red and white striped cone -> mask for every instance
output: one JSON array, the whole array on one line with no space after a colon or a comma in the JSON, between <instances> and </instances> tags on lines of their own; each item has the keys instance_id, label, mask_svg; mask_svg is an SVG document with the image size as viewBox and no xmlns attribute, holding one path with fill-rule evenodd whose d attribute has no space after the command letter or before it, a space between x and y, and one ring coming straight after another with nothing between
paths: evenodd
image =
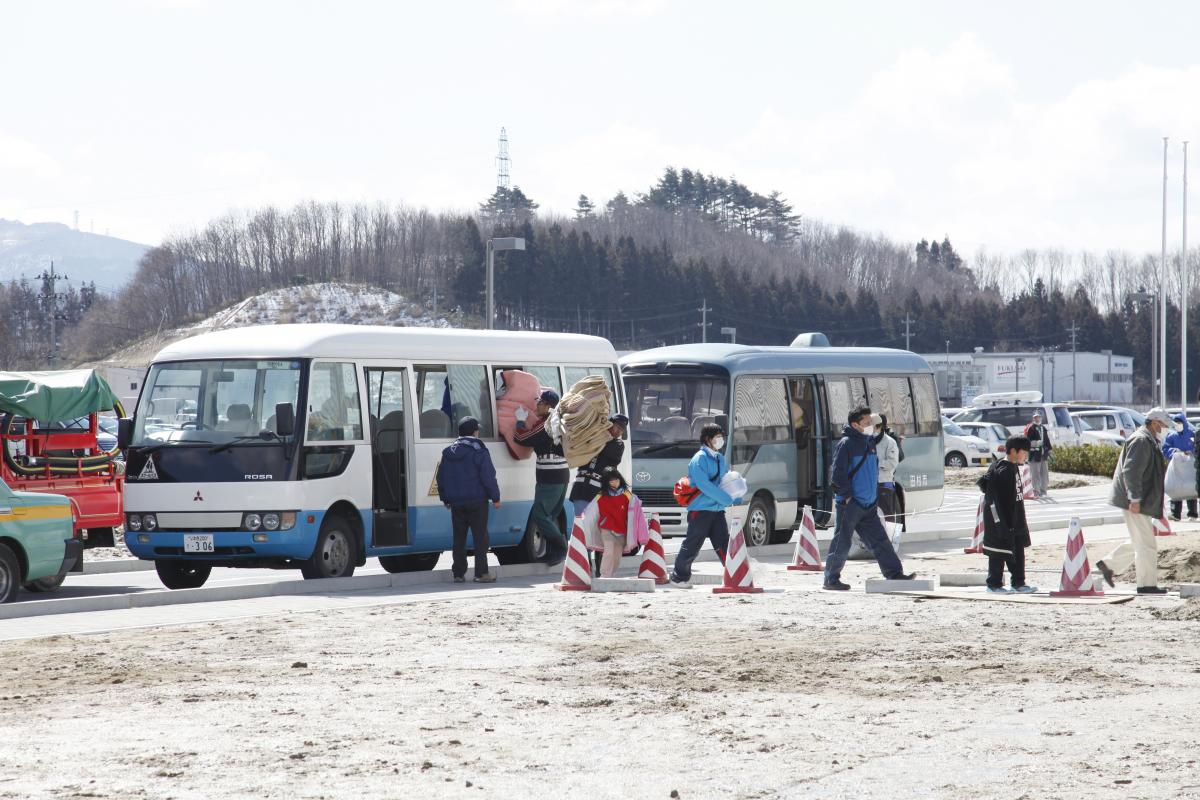
<instances>
[{"instance_id":1,"label":"red and white striped cone","mask_svg":"<svg viewBox=\"0 0 1200 800\"><path fill-rule=\"evenodd\" d=\"M648 525L650 537L645 546L642 560L639 569L638 578L652 578L657 585L664 585L669 582L666 568L664 547L661 532L661 527L658 515L654 513L651 517Z\"/></svg>"},{"instance_id":2,"label":"red and white striped cone","mask_svg":"<svg viewBox=\"0 0 1200 800\"><path fill-rule=\"evenodd\" d=\"M1027 465L1020 465L1018 474L1022 484L1022 493L1023 499L1028 500L1037 499L1037 496L1032 487L1031 472L1030 467Z\"/></svg>"},{"instance_id":3,"label":"red and white striped cone","mask_svg":"<svg viewBox=\"0 0 1200 800\"><path fill-rule=\"evenodd\" d=\"M1070 523L1063 568L1060 581L1060 590L1050 592L1050 597L1101 597L1104 593L1092 576L1082 530L1078 518L1072 517Z\"/></svg>"},{"instance_id":4,"label":"red and white striped cone","mask_svg":"<svg viewBox=\"0 0 1200 800\"><path fill-rule=\"evenodd\" d=\"M1167 518L1164 516L1156 519L1152 519L1152 526L1155 536L1168 536L1175 535Z\"/></svg>"},{"instance_id":5,"label":"red and white striped cone","mask_svg":"<svg viewBox=\"0 0 1200 800\"><path fill-rule=\"evenodd\" d=\"M804 506L794 557L794 563L788 566L787 570L798 571L819 571L823 569L820 557L819 547L811 507Z\"/></svg>"},{"instance_id":6,"label":"red and white striped cone","mask_svg":"<svg viewBox=\"0 0 1200 800\"><path fill-rule=\"evenodd\" d=\"M563 572L560 584L555 584L554 588L563 591L590 591L592 587L592 581L591 570L583 531L577 521L573 528L567 556L564 562Z\"/></svg>"},{"instance_id":7,"label":"red and white striped cone","mask_svg":"<svg viewBox=\"0 0 1200 800\"><path fill-rule=\"evenodd\" d=\"M985 498L981 498L977 512L975 527L970 546L964 549L964 553L968 554L983 553L983 548L984 528Z\"/></svg>"},{"instance_id":8,"label":"red and white striped cone","mask_svg":"<svg viewBox=\"0 0 1200 800\"><path fill-rule=\"evenodd\" d=\"M712 591L717 594L730 593L761 593L764 589L754 586L743 529L743 519L739 517L734 519L734 532L730 539L724 565L723 585L714 587Z\"/></svg>"}]
</instances>

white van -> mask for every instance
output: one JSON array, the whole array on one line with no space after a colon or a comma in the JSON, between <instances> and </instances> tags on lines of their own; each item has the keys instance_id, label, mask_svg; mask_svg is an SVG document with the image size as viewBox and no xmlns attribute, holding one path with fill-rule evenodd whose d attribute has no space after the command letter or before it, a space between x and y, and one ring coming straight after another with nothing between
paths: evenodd
<instances>
[{"instance_id":1,"label":"white van","mask_svg":"<svg viewBox=\"0 0 1200 800\"><path fill-rule=\"evenodd\" d=\"M1021 434L1031 421L1033 413L1037 411L1041 413L1043 423L1048 428L1052 444L1057 445L1072 445L1080 442L1070 415L1071 407L1061 403L1038 403L1029 403L981 406L972 407L953 417L956 422L982 422L997 423L1006 427L1011 435Z\"/></svg>"},{"instance_id":2,"label":"white van","mask_svg":"<svg viewBox=\"0 0 1200 800\"><path fill-rule=\"evenodd\" d=\"M980 437L971 434L946 417L942 417L942 423L944 446L944 463L946 467L959 468L970 466L987 466L993 461L990 445Z\"/></svg>"}]
</instances>

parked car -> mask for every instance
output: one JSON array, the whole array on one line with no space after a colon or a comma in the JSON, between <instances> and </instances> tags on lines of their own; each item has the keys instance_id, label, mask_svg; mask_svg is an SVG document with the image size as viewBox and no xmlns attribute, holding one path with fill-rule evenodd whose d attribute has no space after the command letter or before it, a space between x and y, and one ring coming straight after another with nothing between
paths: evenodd
<instances>
[{"instance_id":1,"label":"parked car","mask_svg":"<svg viewBox=\"0 0 1200 800\"><path fill-rule=\"evenodd\" d=\"M1009 434L1005 427L997 423L973 422L955 423L966 432L988 442L992 449L993 455L997 460L1002 459L1006 456L1005 444Z\"/></svg>"},{"instance_id":2,"label":"parked car","mask_svg":"<svg viewBox=\"0 0 1200 800\"><path fill-rule=\"evenodd\" d=\"M63 495L14 491L0 479L0 531L3 535L0 545L0 603L12 601L21 588L36 592L52 591L60 586L66 575L82 557L83 541L75 537L70 500Z\"/></svg>"},{"instance_id":3,"label":"parked car","mask_svg":"<svg viewBox=\"0 0 1200 800\"><path fill-rule=\"evenodd\" d=\"M956 415L966 409L959 407L943 407L941 410L943 416L953 419Z\"/></svg>"},{"instance_id":4,"label":"parked car","mask_svg":"<svg viewBox=\"0 0 1200 800\"><path fill-rule=\"evenodd\" d=\"M1065 404L1057 403L1021 403L1021 404L974 407L964 411L954 417L954 422L989 422L1001 424L1013 435L1022 433L1031 420L1034 411L1040 411L1043 423L1048 428L1052 444L1057 445L1077 444L1079 440L1070 417L1071 408Z\"/></svg>"},{"instance_id":5,"label":"parked car","mask_svg":"<svg viewBox=\"0 0 1200 800\"><path fill-rule=\"evenodd\" d=\"M1072 407L1071 416L1081 419L1094 431L1111 433L1117 435L1123 440L1129 437L1145 420L1139 421L1132 410L1116 407L1097 407L1080 409Z\"/></svg>"},{"instance_id":6,"label":"parked car","mask_svg":"<svg viewBox=\"0 0 1200 800\"><path fill-rule=\"evenodd\" d=\"M942 416L944 447L944 462L946 467L959 468L970 466L986 466L992 462L992 450L987 442L961 428L952 420Z\"/></svg>"},{"instance_id":7,"label":"parked car","mask_svg":"<svg viewBox=\"0 0 1200 800\"><path fill-rule=\"evenodd\" d=\"M1107 445L1119 447L1123 445L1127 437L1113 430L1096 427L1097 423L1103 424L1106 420L1104 415L1095 416L1095 412L1075 412L1071 415L1081 427L1080 439L1082 444L1088 444Z\"/></svg>"}]
</instances>

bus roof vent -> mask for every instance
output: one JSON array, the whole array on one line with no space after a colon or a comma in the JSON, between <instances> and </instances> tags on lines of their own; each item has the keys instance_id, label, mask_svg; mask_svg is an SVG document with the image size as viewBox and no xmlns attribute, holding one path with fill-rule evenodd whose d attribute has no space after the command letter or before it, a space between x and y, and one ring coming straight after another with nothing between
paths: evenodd
<instances>
[{"instance_id":1,"label":"bus roof vent","mask_svg":"<svg viewBox=\"0 0 1200 800\"><path fill-rule=\"evenodd\" d=\"M830 343L825 334L818 332L809 332L798 335L791 343L791 347L830 347Z\"/></svg>"}]
</instances>

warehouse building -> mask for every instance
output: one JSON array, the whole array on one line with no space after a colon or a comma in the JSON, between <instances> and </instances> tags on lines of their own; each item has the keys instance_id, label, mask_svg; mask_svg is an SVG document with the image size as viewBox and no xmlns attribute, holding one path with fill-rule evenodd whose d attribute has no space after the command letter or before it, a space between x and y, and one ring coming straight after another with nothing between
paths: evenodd
<instances>
[{"instance_id":1,"label":"warehouse building","mask_svg":"<svg viewBox=\"0 0 1200 800\"><path fill-rule=\"evenodd\" d=\"M1126 405L1133 403L1133 357L1106 352L985 352L980 348L970 353L939 353L923 355L933 369L941 402L947 406L967 406L977 394L1029 390L1040 390L1046 403L1075 400Z\"/></svg>"}]
</instances>

